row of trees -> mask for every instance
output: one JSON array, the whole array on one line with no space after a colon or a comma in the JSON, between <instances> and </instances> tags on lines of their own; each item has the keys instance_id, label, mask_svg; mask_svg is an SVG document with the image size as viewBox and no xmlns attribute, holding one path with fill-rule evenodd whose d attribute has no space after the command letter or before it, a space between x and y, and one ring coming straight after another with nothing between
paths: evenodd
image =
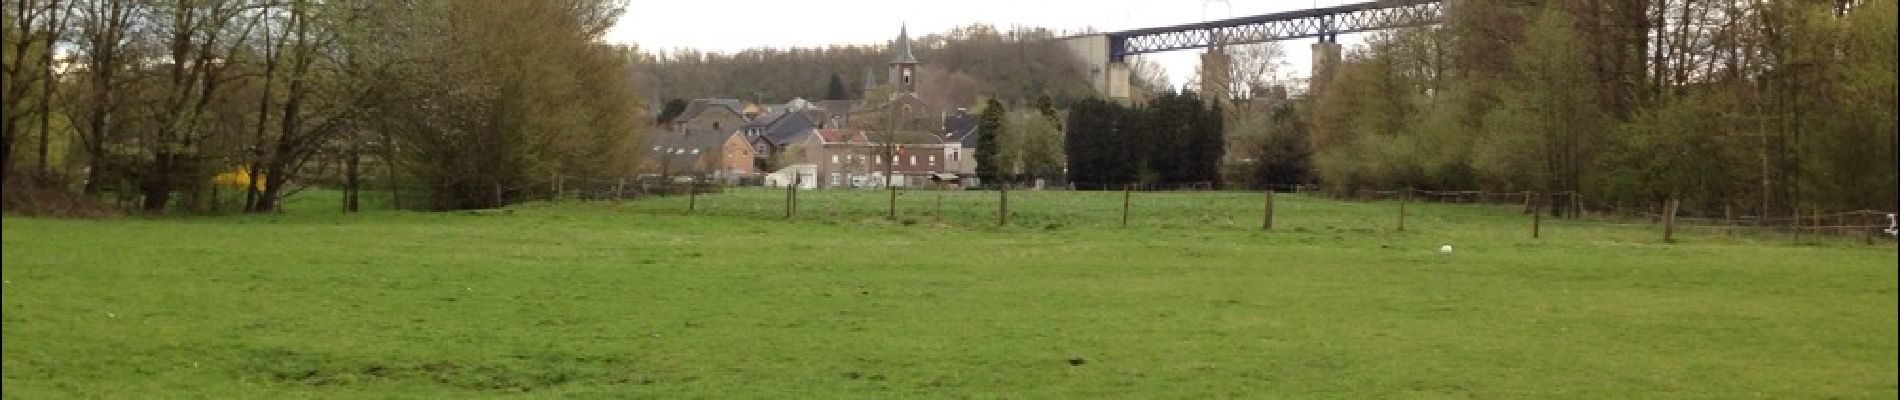
<instances>
[{"instance_id":1,"label":"row of trees","mask_svg":"<svg viewBox=\"0 0 1900 400\"><path fill-rule=\"evenodd\" d=\"M1064 174L1066 162L1065 135L1061 128L1062 118L1049 95L1037 98L1033 108L1010 109L1001 101L991 98L978 116L977 175L982 182L1010 182L1019 177L1047 177Z\"/></svg>"},{"instance_id":2,"label":"row of trees","mask_svg":"<svg viewBox=\"0 0 1900 400\"><path fill-rule=\"evenodd\" d=\"M1900 127L1896 127L1896 9L1894 0L1784 0L1780 1L1606 0L1553 1L1467 0L1451 4L1443 26L1380 33L1349 53L1330 80L1316 81L1308 97L1256 116L1236 125L1239 134L1272 139L1254 142L1271 164L1303 159L1307 154L1284 144L1308 141L1312 170L1319 181L1340 189L1408 187L1580 193L1587 198L1627 204L1676 197L1701 210L1730 208L1784 216L1795 209L1895 209Z\"/></svg>"},{"instance_id":3,"label":"row of trees","mask_svg":"<svg viewBox=\"0 0 1900 400\"><path fill-rule=\"evenodd\" d=\"M1193 92L1158 94L1143 105L1133 107L1097 99L1086 99L1075 103L1070 110L1064 135L1069 177L1072 182L1100 184L1179 182L1220 182L1219 167L1224 151L1222 107L1206 104Z\"/></svg>"},{"instance_id":4,"label":"row of trees","mask_svg":"<svg viewBox=\"0 0 1900 400\"><path fill-rule=\"evenodd\" d=\"M272 211L287 194L312 184L333 183L346 189L346 210L357 207L356 194L374 166L383 181L404 180L428 193L430 208L488 207L503 201L497 190L515 190L552 173L582 176L616 174L638 156L632 145L641 123L630 79L632 52L599 44L598 37L616 21L624 5L618 0L491 2L433 0L5 0L5 162L8 190L23 186L22 177L53 191L72 181L85 194L111 193L137 198L145 211L216 206L215 174L244 176L244 211ZM36 149L32 163L20 171L18 144Z\"/></svg>"}]
</instances>

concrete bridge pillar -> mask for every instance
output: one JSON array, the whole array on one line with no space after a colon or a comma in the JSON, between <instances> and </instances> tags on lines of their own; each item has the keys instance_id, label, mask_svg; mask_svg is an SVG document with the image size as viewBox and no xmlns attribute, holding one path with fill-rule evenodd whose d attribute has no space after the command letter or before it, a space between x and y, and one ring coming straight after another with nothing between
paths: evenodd
<instances>
[{"instance_id":1,"label":"concrete bridge pillar","mask_svg":"<svg viewBox=\"0 0 1900 400\"><path fill-rule=\"evenodd\" d=\"M1317 93L1326 85L1334 79L1338 65L1341 61L1341 55L1342 49L1341 45L1333 41L1323 40L1311 46L1312 63L1309 80L1309 93Z\"/></svg>"},{"instance_id":2,"label":"concrete bridge pillar","mask_svg":"<svg viewBox=\"0 0 1900 400\"><path fill-rule=\"evenodd\" d=\"M1092 34L1061 39L1067 48L1081 63L1080 68L1096 92L1112 100L1127 100L1131 94L1131 72L1126 62L1110 60L1110 40L1106 34Z\"/></svg>"},{"instance_id":3,"label":"concrete bridge pillar","mask_svg":"<svg viewBox=\"0 0 1900 400\"><path fill-rule=\"evenodd\" d=\"M1199 94L1211 104L1217 102L1224 107L1235 95L1231 93L1232 83L1232 58L1222 47L1210 47L1201 57L1200 83Z\"/></svg>"}]
</instances>

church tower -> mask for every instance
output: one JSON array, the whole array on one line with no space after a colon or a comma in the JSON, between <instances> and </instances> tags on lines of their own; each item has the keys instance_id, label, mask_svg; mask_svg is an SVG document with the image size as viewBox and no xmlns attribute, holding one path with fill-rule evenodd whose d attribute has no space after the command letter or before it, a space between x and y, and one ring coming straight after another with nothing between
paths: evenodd
<instances>
[{"instance_id":1,"label":"church tower","mask_svg":"<svg viewBox=\"0 0 1900 400\"><path fill-rule=\"evenodd\" d=\"M903 95L916 96L917 79L916 72L919 62L912 52L912 46L908 36L907 27L900 27L900 34L893 46L893 58L890 64L890 82L895 89L894 96Z\"/></svg>"}]
</instances>

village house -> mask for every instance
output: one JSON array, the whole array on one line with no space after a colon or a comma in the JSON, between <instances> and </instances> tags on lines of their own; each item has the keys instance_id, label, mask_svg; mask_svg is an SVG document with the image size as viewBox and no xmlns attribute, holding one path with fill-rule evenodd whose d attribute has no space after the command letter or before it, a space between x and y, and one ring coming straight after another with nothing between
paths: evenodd
<instances>
[{"instance_id":1,"label":"village house","mask_svg":"<svg viewBox=\"0 0 1900 400\"><path fill-rule=\"evenodd\" d=\"M942 176L954 176L958 185L974 185L976 164L977 116L965 109L934 111L917 95L919 60L914 56L906 28L893 43L887 83L892 90L890 98L810 101L798 97L781 104L757 104L734 99L693 99L655 143L653 151L664 160L654 162L654 172L696 174L739 182L739 176L760 176L762 184L778 187L793 184L817 188L882 187L887 185L924 186L939 182ZM893 133L888 129L848 129L853 116L879 121L894 115L904 115L910 126ZM914 121L925 115L937 117L940 124Z\"/></svg>"},{"instance_id":2,"label":"village house","mask_svg":"<svg viewBox=\"0 0 1900 400\"><path fill-rule=\"evenodd\" d=\"M813 171L816 187L829 188L883 187L887 184L902 186L925 186L931 184L933 175L949 172L952 161L948 154L957 154L956 149L961 144L941 141L935 134L916 132L889 133L841 129L816 129L787 145L785 154L795 161L787 167Z\"/></svg>"},{"instance_id":3,"label":"village house","mask_svg":"<svg viewBox=\"0 0 1900 400\"><path fill-rule=\"evenodd\" d=\"M748 104L743 101L734 99L696 99L689 102L686 108L672 122L669 130L675 132L691 129L710 131L737 131L749 121L744 114Z\"/></svg>"},{"instance_id":4,"label":"village house","mask_svg":"<svg viewBox=\"0 0 1900 400\"><path fill-rule=\"evenodd\" d=\"M687 128L677 132L668 132L651 141L647 170L666 177L689 176L710 180L736 183L739 178L756 174L753 147L737 130L718 131Z\"/></svg>"},{"instance_id":5,"label":"village house","mask_svg":"<svg viewBox=\"0 0 1900 400\"><path fill-rule=\"evenodd\" d=\"M889 99L865 99L859 102L825 101L820 106L827 112L819 115L829 118L817 128L802 132L791 131L769 136L784 168L793 171L811 171L818 187L847 187L922 186L933 184L940 174L955 175L959 184L974 185L975 162L974 149L978 137L976 116L961 108L953 112L933 112L917 95L917 68L920 62L915 56L906 30L902 30L894 43L888 83L893 90ZM940 115L940 124L934 132L841 129L853 114L889 113L899 111L907 113ZM774 179L767 183L786 184L794 180Z\"/></svg>"}]
</instances>

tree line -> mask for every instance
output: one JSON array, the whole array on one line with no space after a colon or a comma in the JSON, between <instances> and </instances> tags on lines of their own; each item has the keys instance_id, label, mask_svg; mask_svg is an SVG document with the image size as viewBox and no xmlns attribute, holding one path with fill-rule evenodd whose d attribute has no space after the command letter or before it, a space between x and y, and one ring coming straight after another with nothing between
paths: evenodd
<instances>
[{"instance_id":1,"label":"tree line","mask_svg":"<svg viewBox=\"0 0 1900 400\"><path fill-rule=\"evenodd\" d=\"M1306 95L1276 107L1237 116L1236 129L1260 158L1253 175L1275 180L1316 181L1337 189L1414 187L1418 188L1564 192L1615 204L1644 204L1671 197L1702 210L1732 209L1780 217L1806 208L1895 210L1900 127L1896 127L1896 9L1894 0L1786 0L1780 1L1614 0L1545 1L1465 0L1448 5L1446 22L1440 26L1381 32L1350 52L1329 79L1315 80ZM1273 174L1287 170L1312 174Z\"/></svg>"},{"instance_id":2,"label":"tree line","mask_svg":"<svg viewBox=\"0 0 1900 400\"><path fill-rule=\"evenodd\" d=\"M136 198L144 211L201 210L219 204L214 177L236 175L243 179L241 210L272 212L289 193L320 184L345 188L345 209L355 210L364 180L401 181L425 194L414 206L442 209L489 207L547 175L620 176L639 158L633 146L643 125L631 79L632 50L603 44L598 39L620 17L624 0L493 1L399 0L5 0L5 103L3 167L9 195L27 187Z\"/></svg>"},{"instance_id":3,"label":"tree line","mask_svg":"<svg viewBox=\"0 0 1900 400\"><path fill-rule=\"evenodd\" d=\"M1149 99L1146 103L1132 106L1093 98L1076 102L1070 109L1064 133L1064 146L1070 182L1109 185L1132 183L1157 183L1220 182L1219 166L1225 151L1223 111L1221 107L1204 102L1196 93L1161 93Z\"/></svg>"},{"instance_id":4,"label":"tree line","mask_svg":"<svg viewBox=\"0 0 1900 400\"><path fill-rule=\"evenodd\" d=\"M846 96L856 98L886 82L891 55L886 46L837 46L823 48L751 49L729 54L688 49L641 52L635 79L655 102L678 98L737 98L759 102L781 102L797 97L816 99ZM1063 104L1093 94L1086 73L1056 38L1058 33L1044 28L1021 27L1003 31L987 24L975 24L913 39L914 51L920 61L918 91L927 104L940 109L975 108L983 99L994 97L1013 104L1026 104L1046 94ZM898 27L891 27L894 38Z\"/></svg>"}]
</instances>

